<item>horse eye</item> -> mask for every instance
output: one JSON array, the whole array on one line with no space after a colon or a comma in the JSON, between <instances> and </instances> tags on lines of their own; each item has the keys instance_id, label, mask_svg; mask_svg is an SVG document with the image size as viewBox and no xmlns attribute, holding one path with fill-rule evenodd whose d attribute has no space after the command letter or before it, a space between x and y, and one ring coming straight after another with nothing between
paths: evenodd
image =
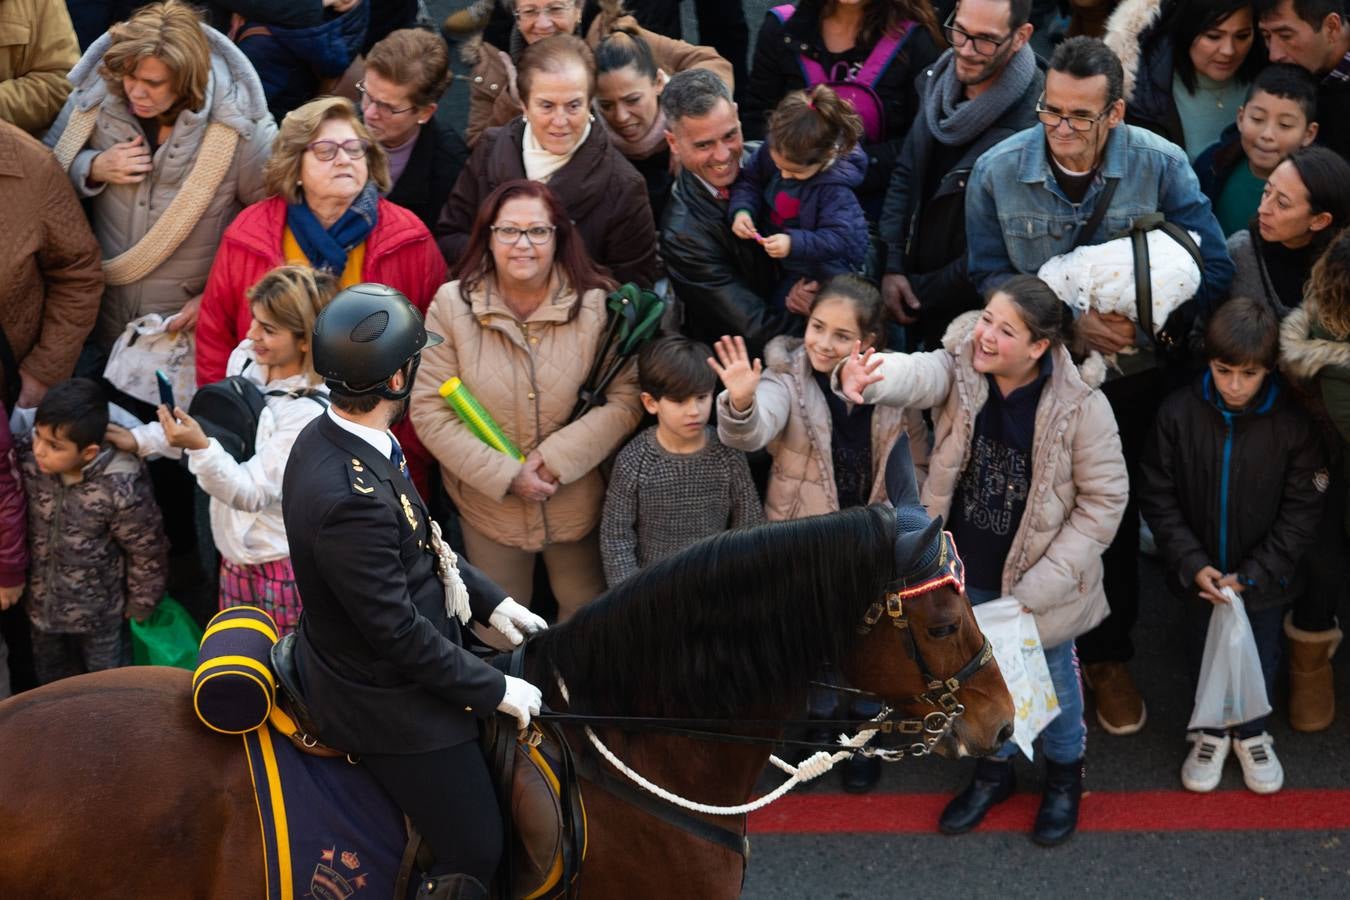
<instances>
[{"instance_id":1,"label":"horse eye","mask_svg":"<svg viewBox=\"0 0 1350 900\"><path fill-rule=\"evenodd\" d=\"M945 625L932 627L926 630L929 636L935 638L941 638L949 636L955 633L960 626L956 623L953 623Z\"/></svg>"}]
</instances>

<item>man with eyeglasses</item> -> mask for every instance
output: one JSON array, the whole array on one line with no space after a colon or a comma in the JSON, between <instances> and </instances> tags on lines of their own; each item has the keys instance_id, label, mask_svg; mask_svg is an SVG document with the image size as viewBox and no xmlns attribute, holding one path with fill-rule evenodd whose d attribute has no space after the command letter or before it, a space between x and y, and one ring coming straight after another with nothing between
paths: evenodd
<instances>
[{"instance_id":1,"label":"man with eyeglasses","mask_svg":"<svg viewBox=\"0 0 1350 900\"><path fill-rule=\"evenodd\" d=\"M1182 149L1141 128L1124 124L1123 73L1119 58L1098 38L1074 37L1059 45L1052 58L1037 112L1040 124L1010 137L987 152L974 166L965 198L969 277L985 293L1016 273L1035 274L1045 262L1078 246L1099 244L1125 232L1134 221L1159 211L1168 221L1198 235L1203 264L1202 283L1197 295L1168 319L1163 333L1184 344L1196 316L1204 316L1226 296L1234 273L1224 237ZM1152 423L1152 413L1167 384L1151 341L1128 318L1089 311L1074 323L1079 340L1094 350L1111 355L1135 346L1137 352L1116 357L1124 372L1115 372L1102 387L1116 416L1131 481L1131 497L1115 540L1103 555L1104 586L1112 612L1103 623L1077 640L1086 679L1095 692L1098 721L1109 734L1131 734L1143 728L1147 710L1125 665L1134 653L1130 635L1138 610L1138 547L1137 464ZM1106 192L1110 199L1092 233L1081 234Z\"/></svg>"},{"instance_id":2,"label":"man with eyeglasses","mask_svg":"<svg viewBox=\"0 0 1350 900\"><path fill-rule=\"evenodd\" d=\"M880 235L887 246L882 291L889 312L907 328L910 349L936 349L948 324L960 313L981 306L981 296L966 275L965 188L975 161L989 148L1035 122L1035 105L1045 82L1029 42L1034 27L1028 22L1032 0L962 0L943 25L950 47L917 80L921 107L906 137L890 181L880 223Z\"/></svg>"}]
</instances>

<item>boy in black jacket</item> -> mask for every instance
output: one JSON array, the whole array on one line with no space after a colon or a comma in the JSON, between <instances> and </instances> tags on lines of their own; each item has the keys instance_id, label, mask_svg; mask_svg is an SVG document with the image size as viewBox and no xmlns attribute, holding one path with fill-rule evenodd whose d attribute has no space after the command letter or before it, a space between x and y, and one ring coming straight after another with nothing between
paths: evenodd
<instances>
[{"instance_id":1,"label":"boy in black jacket","mask_svg":"<svg viewBox=\"0 0 1350 900\"><path fill-rule=\"evenodd\" d=\"M1269 306L1246 298L1233 298L1216 311L1206 331L1207 372L1193 384L1170 395L1159 410L1153 435L1140 465L1140 505L1168 569L1168 585L1186 604L1187 642L1196 674L1213 605L1226 602L1222 591L1227 587L1240 594L1254 634L1269 697L1279 659L1284 609L1303 587L1297 564L1312 544L1328 480L1313 424L1273 371L1278 353L1278 324ZM1193 744L1182 770L1183 786L1197 792L1212 791L1220 781L1224 759L1231 748L1237 753L1248 789L1269 794L1281 788L1284 776L1263 716L1236 726L1231 734L1207 729L1188 735Z\"/></svg>"}]
</instances>

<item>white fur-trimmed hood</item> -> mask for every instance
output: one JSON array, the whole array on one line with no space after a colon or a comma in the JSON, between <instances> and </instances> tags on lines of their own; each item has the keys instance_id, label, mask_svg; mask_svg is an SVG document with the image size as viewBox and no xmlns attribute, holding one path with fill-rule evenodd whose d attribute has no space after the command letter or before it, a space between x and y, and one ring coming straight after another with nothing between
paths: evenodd
<instances>
[{"instance_id":1,"label":"white fur-trimmed hood","mask_svg":"<svg viewBox=\"0 0 1350 900\"><path fill-rule=\"evenodd\" d=\"M1350 369L1350 341L1339 341L1314 336L1312 330L1317 308L1315 298L1310 295L1304 298L1303 304L1289 313L1280 324L1280 365L1287 375L1300 379L1313 379L1325 368L1333 367Z\"/></svg>"},{"instance_id":2,"label":"white fur-trimmed hood","mask_svg":"<svg viewBox=\"0 0 1350 900\"><path fill-rule=\"evenodd\" d=\"M1124 71L1123 95L1127 103L1133 100L1142 53L1141 38L1158 23L1162 14L1164 0L1122 0L1108 19L1104 41L1120 60Z\"/></svg>"}]
</instances>

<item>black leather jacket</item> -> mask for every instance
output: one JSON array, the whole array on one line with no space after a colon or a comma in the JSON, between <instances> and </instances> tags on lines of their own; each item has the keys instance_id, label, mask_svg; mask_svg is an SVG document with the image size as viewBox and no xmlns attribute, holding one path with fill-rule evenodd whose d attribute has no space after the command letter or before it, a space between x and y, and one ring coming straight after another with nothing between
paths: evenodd
<instances>
[{"instance_id":1,"label":"black leather jacket","mask_svg":"<svg viewBox=\"0 0 1350 900\"><path fill-rule=\"evenodd\" d=\"M781 334L802 334L803 318L767 305L781 277L777 266L756 242L743 240L732 234L727 218L727 201L717 199L697 177L685 170L676 179L666 209L665 220L661 229L662 255L674 290L684 309L683 332L690 337L710 344L723 335L743 335L750 356L762 356L766 342ZM747 147L744 159L748 159L751 148Z\"/></svg>"}]
</instances>

